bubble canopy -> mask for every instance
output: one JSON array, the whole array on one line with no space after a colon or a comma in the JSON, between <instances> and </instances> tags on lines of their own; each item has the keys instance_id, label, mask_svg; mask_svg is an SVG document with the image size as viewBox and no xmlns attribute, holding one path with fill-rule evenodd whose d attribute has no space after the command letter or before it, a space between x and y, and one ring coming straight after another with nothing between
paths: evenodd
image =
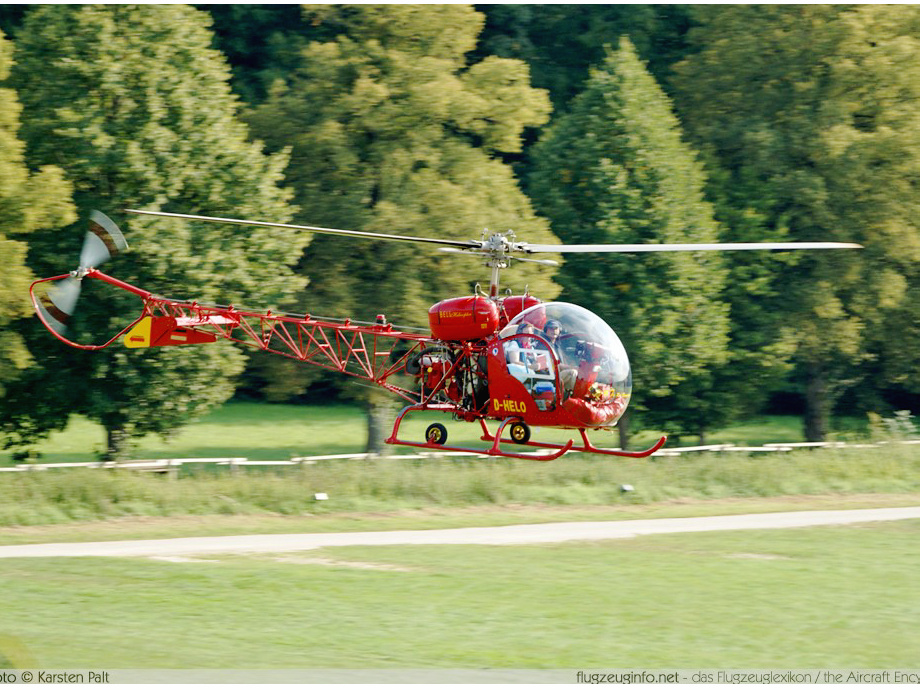
<instances>
[{"instance_id":1,"label":"bubble canopy","mask_svg":"<svg viewBox=\"0 0 920 690\"><path fill-rule=\"evenodd\" d=\"M614 424L625 410L632 389L631 372L626 351L613 329L597 315L580 306L562 302L551 302L534 306L518 314L500 333L502 338L532 330L522 326L527 323L533 326L532 332L544 343L551 346L558 364L559 379L564 385L563 398L566 408L588 426L608 426Z\"/></svg>"}]
</instances>

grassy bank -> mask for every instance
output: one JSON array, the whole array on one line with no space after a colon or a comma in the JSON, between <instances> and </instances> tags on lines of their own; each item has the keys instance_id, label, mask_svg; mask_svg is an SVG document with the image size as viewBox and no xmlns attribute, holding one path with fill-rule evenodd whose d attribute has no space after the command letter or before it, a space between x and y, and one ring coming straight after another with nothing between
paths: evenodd
<instances>
[{"instance_id":1,"label":"grassy bank","mask_svg":"<svg viewBox=\"0 0 920 690\"><path fill-rule=\"evenodd\" d=\"M648 460L613 459L574 455L548 464L470 456L459 459L404 459L334 460L270 471L250 470L237 474L200 470L175 480L126 470L75 469L7 474L0 477L0 526L59 524L133 516L227 515L320 515L481 506L634 506L669 501L757 497L879 493L900 494L920 492L920 446L892 446L867 449L823 449L771 454L705 453Z\"/></svg>"},{"instance_id":2,"label":"grassy bank","mask_svg":"<svg viewBox=\"0 0 920 690\"><path fill-rule=\"evenodd\" d=\"M707 453L639 460L574 455L549 463L467 456L455 459L409 459L325 460L312 464L278 469L250 468L233 475L225 468L185 465L178 480L124 470L70 469L0 474L0 526L59 525L129 517L222 516L307 516L515 506L624 507L672 501L810 495L920 492L920 447L892 445L884 448L807 450L778 454ZM141 440L135 457L246 457L253 460L280 460L294 456L360 452L365 445L363 411L354 407L308 407L233 403L224 406L169 439L150 437ZM42 462L91 461L101 448L102 428L75 417L67 429L37 446ZM802 435L797 418L771 417L748 422L711 435L710 442L754 445L772 441L798 442ZM478 437L478 425L452 423L449 430L457 442L471 443ZM404 437L421 438L430 419L420 416L403 426ZM637 445L653 438L651 431ZM13 463L8 453L0 462Z\"/></svg>"}]
</instances>

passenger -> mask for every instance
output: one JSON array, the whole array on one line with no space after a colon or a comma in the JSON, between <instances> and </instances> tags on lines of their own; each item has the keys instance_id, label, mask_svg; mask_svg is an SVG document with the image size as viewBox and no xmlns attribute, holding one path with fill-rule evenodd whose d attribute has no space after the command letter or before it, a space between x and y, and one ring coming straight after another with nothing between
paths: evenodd
<instances>
[{"instance_id":1,"label":"passenger","mask_svg":"<svg viewBox=\"0 0 920 690\"><path fill-rule=\"evenodd\" d=\"M535 367L536 359L533 349L533 343L534 325L525 322L518 325L516 337L507 341L504 346L509 373L522 382L529 378Z\"/></svg>"},{"instance_id":2,"label":"passenger","mask_svg":"<svg viewBox=\"0 0 920 690\"><path fill-rule=\"evenodd\" d=\"M551 346L560 364L560 370L559 374L562 382L565 395L567 397L571 395L574 389L577 378L577 369L567 364L563 364L564 358L559 339L561 335L561 322L550 319L544 326L544 332L546 340Z\"/></svg>"},{"instance_id":3,"label":"passenger","mask_svg":"<svg viewBox=\"0 0 920 690\"><path fill-rule=\"evenodd\" d=\"M520 324L517 329L517 337L507 342L505 348L508 362L520 364L532 368L534 361L534 355L532 351L533 345L533 338L527 336L534 335L534 326L526 322Z\"/></svg>"}]
</instances>

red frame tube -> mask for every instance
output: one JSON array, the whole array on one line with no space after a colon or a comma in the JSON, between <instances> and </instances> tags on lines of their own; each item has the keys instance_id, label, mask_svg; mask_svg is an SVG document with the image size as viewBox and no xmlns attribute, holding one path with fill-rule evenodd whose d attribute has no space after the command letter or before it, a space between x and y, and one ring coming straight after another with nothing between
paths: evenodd
<instances>
[{"instance_id":1,"label":"red frame tube","mask_svg":"<svg viewBox=\"0 0 920 690\"><path fill-rule=\"evenodd\" d=\"M30 297L38 317L42 323L51 334L60 341L70 346L78 349L92 351L104 349L112 344L137 324L146 313L143 313L104 344L96 345L85 345L69 340L62 335L45 319L43 310L34 291L35 287L42 283L57 281L70 277L75 277L69 273L53 277L36 280L29 287ZM149 298L153 294L124 282L106 275L95 269L89 269L83 277L99 279L137 295L143 299Z\"/></svg>"}]
</instances>

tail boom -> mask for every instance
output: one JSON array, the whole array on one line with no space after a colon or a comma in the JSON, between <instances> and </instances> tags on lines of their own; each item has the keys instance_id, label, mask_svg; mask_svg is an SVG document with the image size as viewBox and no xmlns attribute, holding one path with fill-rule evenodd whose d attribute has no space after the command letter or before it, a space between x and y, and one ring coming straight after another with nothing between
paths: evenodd
<instances>
[{"instance_id":1,"label":"tail boom","mask_svg":"<svg viewBox=\"0 0 920 690\"><path fill-rule=\"evenodd\" d=\"M390 383L387 379L405 371L406 362L425 346L440 342L426 334L401 331L386 323L366 324L345 319L341 322L304 315L278 314L237 309L233 306L210 305L164 298L93 269L88 269L78 279L97 279L138 296L144 305L138 317L105 343L90 345L78 343L66 338L49 300L37 294L35 288L42 284L74 277L71 273L35 281L30 289L33 305L40 320L55 337L70 346L85 350L102 350L124 337L124 346L136 348L189 345L209 343L222 339L369 381L381 386L412 402L418 401L419 393Z\"/></svg>"}]
</instances>

